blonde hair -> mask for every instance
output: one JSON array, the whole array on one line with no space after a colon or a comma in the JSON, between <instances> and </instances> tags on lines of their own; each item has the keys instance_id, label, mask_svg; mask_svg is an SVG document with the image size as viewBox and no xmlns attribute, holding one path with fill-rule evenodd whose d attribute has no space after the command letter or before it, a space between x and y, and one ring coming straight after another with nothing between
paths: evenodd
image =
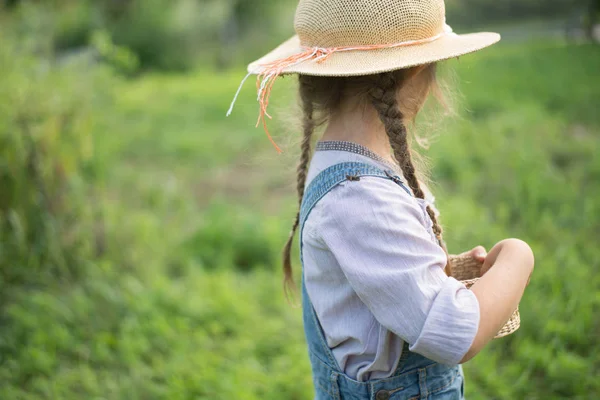
<instances>
[{"instance_id":1,"label":"blonde hair","mask_svg":"<svg viewBox=\"0 0 600 400\"><path fill-rule=\"evenodd\" d=\"M323 77L304 75L299 75L299 90L303 113L302 125L303 129L300 161L297 168L297 189L299 204L301 206L311 152L312 137L316 127L326 122L329 116L338 109L344 97L357 95L357 99L371 105L376 111L385 128L396 161L403 173L408 185L416 197L423 199L425 195L418 178L407 130L407 123L413 122L431 92L440 97L436 79L436 64L427 65L378 74L352 77ZM284 288L286 295L295 287L292 273L291 250L295 233L298 229L300 216L298 210L289 237L283 251ZM433 223L433 230L441 247L445 249L442 237L442 228L432 208L428 206L427 212ZM449 264L446 270L449 274Z\"/></svg>"}]
</instances>

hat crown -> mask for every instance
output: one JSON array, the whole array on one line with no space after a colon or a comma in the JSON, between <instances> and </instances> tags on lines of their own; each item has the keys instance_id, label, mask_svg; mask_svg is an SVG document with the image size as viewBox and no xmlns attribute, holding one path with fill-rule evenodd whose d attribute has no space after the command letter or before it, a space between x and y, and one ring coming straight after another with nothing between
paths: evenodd
<instances>
[{"instance_id":1,"label":"hat crown","mask_svg":"<svg viewBox=\"0 0 600 400\"><path fill-rule=\"evenodd\" d=\"M443 31L445 22L445 6L443 0L300 0L295 17L295 28L302 45L312 47L343 47L393 44L408 41L426 39L437 35Z\"/></svg>"}]
</instances>

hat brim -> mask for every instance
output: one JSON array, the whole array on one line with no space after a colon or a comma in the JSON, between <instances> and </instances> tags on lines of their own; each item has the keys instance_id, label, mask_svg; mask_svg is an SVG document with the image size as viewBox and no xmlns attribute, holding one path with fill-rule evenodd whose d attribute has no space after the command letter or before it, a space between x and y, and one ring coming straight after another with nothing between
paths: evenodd
<instances>
[{"instance_id":1,"label":"hat brim","mask_svg":"<svg viewBox=\"0 0 600 400\"><path fill-rule=\"evenodd\" d=\"M499 41L501 36L497 33L487 32L457 35L453 34L443 36L435 41L418 45L371 50L359 50L335 52L325 59L320 61L309 60L284 69L282 74L299 74L321 76L359 76L391 71L441 61L474 52L489 46ZM306 50L302 48L297 34L269 53L248 66L248 73L259 74L262 70L261 65L279 59L283 59Z\"/></svg>"}]
</instances>

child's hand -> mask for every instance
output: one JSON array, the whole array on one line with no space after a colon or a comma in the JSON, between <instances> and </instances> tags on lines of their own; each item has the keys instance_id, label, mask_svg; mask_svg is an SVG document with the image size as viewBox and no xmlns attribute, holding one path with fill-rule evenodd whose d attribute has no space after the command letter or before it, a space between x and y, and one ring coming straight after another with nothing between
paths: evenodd
<instances>
[{"instance_id":1,"label":"child's hand","mask_svg":"<svg viewBox=\"0 0 600 400\"><path fill-rule=\"evenodd\" d=\"M473 258L480 263L482 263L486 260L487 253L486 249L482 246L477 246L471 250L460 254L459 256L467 257L471 257Z\"/></svg>"}]
</instances>

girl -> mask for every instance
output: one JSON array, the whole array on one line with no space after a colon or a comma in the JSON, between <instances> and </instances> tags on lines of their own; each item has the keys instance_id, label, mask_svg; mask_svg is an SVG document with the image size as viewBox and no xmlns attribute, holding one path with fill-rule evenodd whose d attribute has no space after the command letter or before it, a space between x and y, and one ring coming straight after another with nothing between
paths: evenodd
<instances>
[{"instance_id":1,"label":"girl","mask_svg":"<svg viewBox=\"0 0 600 400\"><path fill-rule=\"evenodd\" d=\"M259 75L259 98L264 122L271 86L278 75L297 72L303 112L303 136L297 188L301 206L283 254L286 286L293 286L290 252L295 231L300 230L303 317L317 399L463 399L463 377L460 365L475 356L495 335L517 307L535 264L530 246L517 239L502 240L487 255L481 246L468 253L482 260L481 278L470 290L451 276L451 259L445 250L440 223L431 198L417 178L406 126L412 121L435 86L435 62L483 49L499 40L498 33L455 34L445 23L444 0L300 0L295 19L296 36L248 67L250 72ZM324 133L311 159L311 145L315 128L325 123Z\"/></svg>"}]
</instances>

